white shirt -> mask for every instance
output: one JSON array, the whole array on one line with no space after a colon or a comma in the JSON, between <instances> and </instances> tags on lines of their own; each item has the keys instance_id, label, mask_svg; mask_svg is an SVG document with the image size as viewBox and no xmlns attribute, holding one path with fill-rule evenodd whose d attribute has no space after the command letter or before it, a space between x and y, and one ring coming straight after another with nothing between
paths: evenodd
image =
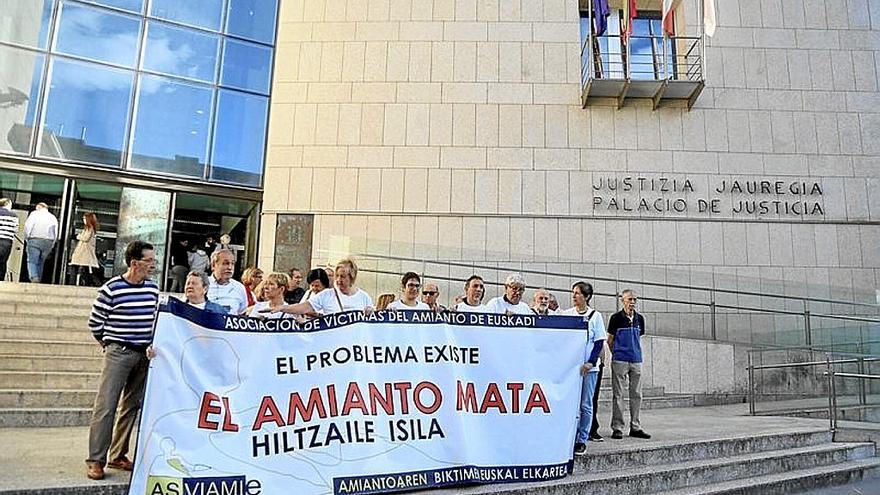
<instances>
[{"instance_id":1,"label":"white shirt","mask_svg":"<svg viewBox=\"0 0 880 495\"><path fill-rule=\"evenodd\" d=\"M598 311L594 311L588 323L588 336L585 351L584 362L587 362L592 352L595 342L601 340L607 340L604 321L602 314ZM584 313L579 313L575 307L570 308L556 313L562 316L570 316L585 317L593 309L588 306ZM601 352L600 358L590 372L598 372L598 367L601 362Z\"/></svg>"},{"instance_id":2,"label":"white shirt","mask_svg":"<svg viewBox=\"0 0 880 495\"><path fill-rule=\"evenodd\" d=\"M477 313L490 313L486 305L478 304L473 306L464 301L463 301L454 306L454 311L458 312Z\"/></svg>"},{"instance_id":3,"label":"white shirt","mask_svg":"<svg viewBox=\"0 0 880 495\"><path fill-rule=\"evenodd\" d=\"M415 306L411 306L404 304L402 300L395 300L387 306L387 309L398 310L411 310L430 311L430 307L426 304L418 300Z\"/></svg>"},{"instance_id":4,"label":"white shirt","mask_svg":"<svg viewBox=\"0 0 880 495\"><path fill-rule=\"evenodd\" d=\"M25 224L25 238L38 238L54 240L58 239L58 220L48 209L38 208L31 212L27 218Z\"/></svg>"},{"instance_id":5,"label":"white shirt","mask_svg":"<svg viewBox=\"0 0 880 495\"><path fill-rule=\"evenodd\" d=\"M315 295L314 295L307 301L317 313L326 315L345 311L362 310L368 307L373 307L373 303L371 298L364 290L356 289L355 293L349 296L334 288L329 288ZM343 306L340 309L340 300Z\"/></svg>"},{"instance_id":6,"label":"white shirt","mask_svg":"<svg viewBox=\"0 0 880 495\"><path fill-rule=\"evenodd\" d=\"M222 306L226 309L228 314L235 315L241 315L247 308L247 296L245 288L243 284L235 280L231 279L225 284L221 284L217 283L213 276L210 276L207 295L207 299Z\"/></svg>"},{"instance_id":7,"label":"white shirt","mask_svg":"<svg viewBox=\"0 0 880 495\"><path fill-rule=\"evenodd\" d=\"M295 315L278 311L263 313L259 312L270 307L270 301L262 301L260 302L256 302L247 316L254 317L261 317L269 319L290 319L295 318Z\"/></svg>"},{"instance_id":8,"label":"white shirt","mask_svg":"<svg viewBox=\"0 0 880 495\"><path fill-rule=\"evenodd\" d=\"M521 301L515 305L508 303L504 298L504 296L500 296L492 299L486 304L486 313L505 314L509 312L513 314L530 315L534 314L528 305Z\"/></svg>"}]
</instances>

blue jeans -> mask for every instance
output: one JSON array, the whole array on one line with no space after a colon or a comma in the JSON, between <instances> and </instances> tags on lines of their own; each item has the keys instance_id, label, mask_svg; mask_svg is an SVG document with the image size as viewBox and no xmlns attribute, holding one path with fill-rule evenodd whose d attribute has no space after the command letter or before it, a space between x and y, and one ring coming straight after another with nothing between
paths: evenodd
<instances>
[{"instance_id":1,"label":"blue jeans","mask_svg":"<svg viewBox=\"0 0 880 495\"><path fill-rule=\"evenodd\" d=\"M27 260L27 264L30 282L40 282L42 278L43 267L46 260L54 247L55 241L51 239L37 238L28 238L26 244Z\"/></svg>"},{"instance_id":2,"label":"blue jeans","mask_svg":"<svg viewBox=\"0 0 880 495\"><path fill-rule=\"evenodd\" d=\"M589 435L592 424L593 416L593 399L598 377L598 370L594 367L587 375L583 377L580 405L580 411L576 436L576 443L587 443L589 439Z\"/></svg>"}]
</instances>

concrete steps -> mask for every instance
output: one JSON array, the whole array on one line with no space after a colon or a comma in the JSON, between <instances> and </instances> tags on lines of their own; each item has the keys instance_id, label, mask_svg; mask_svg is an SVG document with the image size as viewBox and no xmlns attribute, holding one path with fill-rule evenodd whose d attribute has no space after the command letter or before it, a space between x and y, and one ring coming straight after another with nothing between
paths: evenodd
<instances>
[{"instance_id":1,"label":"concrete steps","mask_svg":"<svg viewBox=\"0 0 880 495\"><path fill-rule=\"evenodd\" d=\"M25 409L17 408L0 409L0 428L18 427L44 427L50 425L54 427L79 426L88 425L91 415L91 407L79 408L66 408L53 407L49 408L29 408ZM0 495L4 494L0 490Z\"/></svg>"},{"instance_id":2,"label":"concrete steps","mask_svg":"<svg viewBox=\"0 0 880 495\"><path fill-rule=\"evenodd\" d=\"M89 372L96 373L100 372L101 368L102 359L98 357L80 357L62 356L50 357L35 355L0 355L0 372L9 371L48 372L54 371L69 372Z\"/></svg>"},{"instance_id":3,"label":"concrete steps","mask_svg":"<svg viewBox=\"0 0 880 495\"><path fill-rule=\"evenodd\" d=\"M0 409L8 409L21 408L34 409L69 408L90 408L93 404L98 389L22 389L0 389Z\"/></svg>"},{"instance_id":4,"label":"concrete steps","mask_svg":"<svg viewBox=\"0 0 880 495\"><path fill-rule=\"evenodd\" d=\"M63 342L47 340L27 339L0 339L0 355L27 355L31 356L38 355L49 357L58 356L100 357L102 354L102 349L94 339L90 342Z\"/></svg>"},{"instance_id":5,"label":"concrete steps","mask_svg":"<svg viewBox=\"0 0 880 495\"><path fill-rule=\"evenodd\" d=\"M13 389L17 388L38 389L69 389L73 390L92 389L97 389L100 373L67 372L53 371L49 372L45 371L40 372L22 371L0 371L0 389Z\"/></svg>"}]
</instances>

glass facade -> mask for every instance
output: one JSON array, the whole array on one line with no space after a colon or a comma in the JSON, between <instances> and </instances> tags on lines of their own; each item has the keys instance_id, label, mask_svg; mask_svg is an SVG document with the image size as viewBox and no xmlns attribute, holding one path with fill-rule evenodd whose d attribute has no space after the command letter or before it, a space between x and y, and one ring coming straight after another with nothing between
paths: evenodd
<instances>
[{"instance_id":1,"label":"glass facade","mask_svg":"<svg viewBox=\"0 0 880 495\"><path fill-rule=\"evenodd\" d=\"M0 0L0 153L118 169L133 170L250 187L261 187L268 119L268 109L278 5L276 0L77 0Z\"/></svg>"}]
</instances>

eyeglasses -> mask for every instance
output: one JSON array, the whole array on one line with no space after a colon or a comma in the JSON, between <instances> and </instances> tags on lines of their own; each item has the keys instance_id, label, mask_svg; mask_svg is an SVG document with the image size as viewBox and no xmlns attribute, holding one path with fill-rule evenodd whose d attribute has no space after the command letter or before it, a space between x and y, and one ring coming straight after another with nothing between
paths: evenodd
<instances>
[{"instance_id":1,"label":"eyeglasses","mask_svg":"<svg viewBox=\"0 0 880 495\"><path fill-rule=\"evenodd\" d=\"M439 293L436 291L422 291L422 295L427 296L431 296L436 295Z\"/></svg>"},{"instance_id":2,"label":"eyeglasses","mask_svg":"<svg viewBox=\"0 0 880 495\"><path fill-rule=\"evenodd\" d=\"M417 289L421 287L421 284L415 283L407 283L405 287L408 288L412 288Z\"/></svg>"},{"instance_id":3,"label":"eyeglasses","mask_svg":"<svg viewBox=\"0 0 880 495\"><path fill-rule=\"evenodd\" d=\"M516 293L523 293L526 289L522 286L518 286L508 285L507 288L513 292Z\"/></svg>"}]
</instances>

